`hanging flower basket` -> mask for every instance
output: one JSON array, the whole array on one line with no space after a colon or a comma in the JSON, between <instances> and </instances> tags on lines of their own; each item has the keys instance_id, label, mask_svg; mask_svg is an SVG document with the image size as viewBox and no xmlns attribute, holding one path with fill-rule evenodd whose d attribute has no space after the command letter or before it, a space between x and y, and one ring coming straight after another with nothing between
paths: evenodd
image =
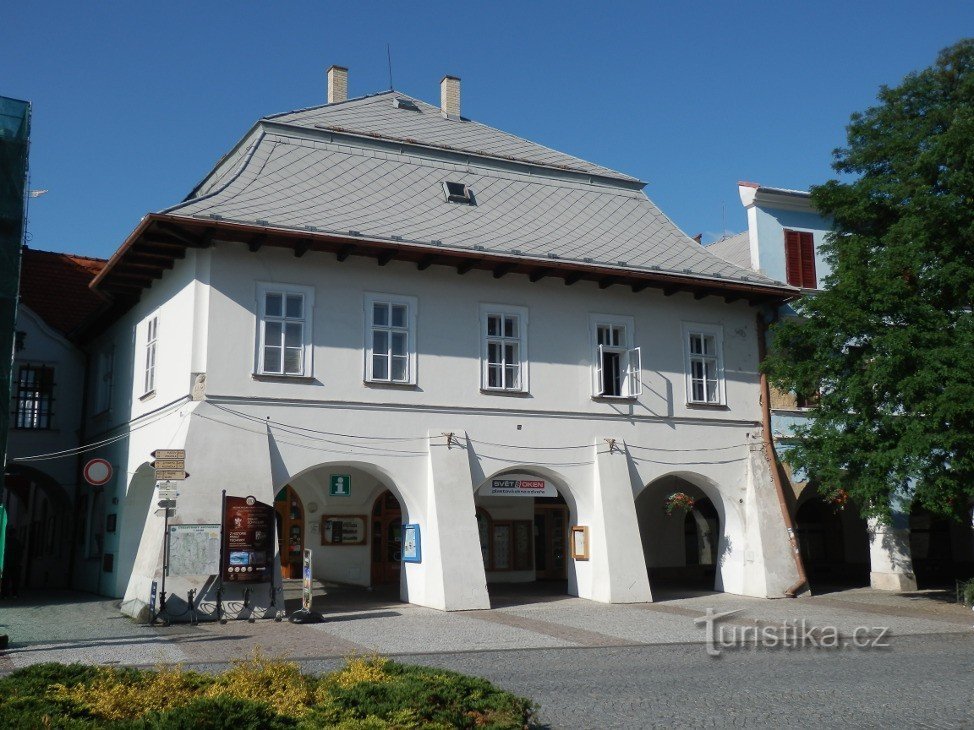
<instances>
[{"instance_id":1,"label":"hanging flower basket","mask_svg":"<svg viewBox=\"0 0 974 730\"><path fill-rule=\"evenodd\" d=\"M693 507L696 501L687 494L683 492L676 492L667 497L665 505L665 511L667 515L671 515L677 510L690 511Z\"/></svg>"},{"instance_id":2,"label":"hanging flower basket","mask_svg":"<svg viewBox=\"0 0 974 730\"><path fill-rule=\"evenodd\" d=\"M840 488L829 500L832 505L838 510L843 510L848 502L849 496L846 490Z\"/></svg>"}]
</instances>

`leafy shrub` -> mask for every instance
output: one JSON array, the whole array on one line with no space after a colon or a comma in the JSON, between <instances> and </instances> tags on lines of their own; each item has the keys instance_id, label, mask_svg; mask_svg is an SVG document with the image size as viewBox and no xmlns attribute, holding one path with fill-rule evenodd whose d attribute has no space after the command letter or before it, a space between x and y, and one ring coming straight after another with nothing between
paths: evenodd
<instances>
[{"instance_id":1,"label":"leafy shrub","mask_svg":"<svg viewBox=\"0 0 974 730\"><path fill-rule=\"evenodd\" d=\"M295 728L297 723L293 718L283 717L277 713L266 703L225 696L196 698L183 705L161 712L151 713L139 723L131 725L132 730L234 730L283 730Z\"/></svg>"},{"instance_id":2,"label":"leafy shrub","mask_svg":"<svg viewBox=\"0 0 974 730\"><path fill-rule=\"evenodd\" d=\"M974 578L973 578L961 583L960 592L962 602L967 606L974 606Z\"/></svg>"},{"instance_id":3,"label":"leafy shrub","mask_svg":"<svg viewBox=\"0 0 974 730\"><path fill-rule=\"evenodd\" d=\"M296 663L264 657L258 650L249 660L235 662L232 669L215 676L186 671L179 666L161 667L154 671L75 665L40 664L0 679L0 728L24 729L110 727L117 730L249 730L334 727L343 730L438 728L520 728L530 723L534 706L527 700L499 690L486 681L439 669L402 665L377 656L347 659L343 668L321 678L302 675Z\"/></svg>"},{"instance_id":4,"label":"leafy shrub","mask_svg":"<svg viewBox=\"0 0 974 730\"><path fill-rule=\"evenodd\" d=\"M301 673L297 664L280 659L267 658L257 648L249 660L234 662L233 668L217 676L204 693L207 698L226 697L265 703L279 714L298 718L307 712L310 704L314 701L313 684Z\"/></svg>"}]
</instances>

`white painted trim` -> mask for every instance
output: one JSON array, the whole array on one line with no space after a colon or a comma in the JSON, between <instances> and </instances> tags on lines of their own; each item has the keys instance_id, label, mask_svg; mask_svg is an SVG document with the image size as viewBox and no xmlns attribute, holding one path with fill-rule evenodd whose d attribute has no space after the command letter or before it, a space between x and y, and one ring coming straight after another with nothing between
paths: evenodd
<instances>
[{"instance_id":1,"label":"white painted trim","mask_svg":"<svg viewBox=\"0 0 974 730\"><path fill-rule=\"evenodd\" d=\"M481 388L488 392L511 393L530 393L528 346L528 334L529 319L528 308L523 306L485 303L480 303L481 343ZM488 315L513 315L518 317L518 332L520 375L520 388L507 388L489 387L487 380L487 370L488 356L487 349L488 339L487 321Z\"/></svg>"},{"instance_id":2,"label":"white painted trim","mask_svg":"<svg viewBox=\"0 0 974 730\"><path fill-rule=\"evenodd\" d=\"M592 377L592 398L599 398L634 400L638 394L605 395L601 393L600 377L601 353L598 341L598 325L620 326L625 328L626 341L617 348L624 356L620 361L621 369L620 375L624 387L628 390L628 365L629 353L635 346L634 316L590 313L589 320L590 350L593 358L591 367Z\"/></svg>"},{"instance_id":3,"label":"white painted trim","mask_svg":"<svg viewBox=\"0 0 974 730\"><path fill-rule=\"evenodd\" d=\"M693 322L682 322L682 344L684 356L685 374L685 401L687 406L726 406L727 401L726 396L723 350L723 327L719 325ZM692 400L692 377L690 365L690 351L689 338L691 333L696 334L713 335L715 340L717 367L718 393L718 403Z\"/></svg>"},{"instance_id":4,"label":"white painted trim","mask_svg":"<svg viewBox=\"0 0 974 730\"><path fill-rule=\"evenodd\" d=\"M253 375L272 375L286 378L291 377L297 378L313 376L313 331L314 299L315 291L313 287L276 282L257 281L255 293L254 326L254 348ZM265 315L266 294L271 292L292 293L302 294L304 298L303 335L303 343L304 354L301 372L288 374L266 372L263 365L264 333L263 323ZM282 350L282 371L284 354ZM282 307L286 306L286 302L282 302Z\"/></svg>"},{"instance_id":5,"label":"white painted trim","mask_svg":"<svg viewBox=\"0 0 974 730\"><path fill-rule=\"evenodd\" d=\"M364 328L364 381L372 383L399 385L417 385L417 330L418 298L410 296L372 292L365 292L363 300ZM404 304L407 308L407 378L403 381L392 380L391 367L388 379L376 379L373 374L373 336L373 305L376 303Z\"/></svg>"}]
</instances>

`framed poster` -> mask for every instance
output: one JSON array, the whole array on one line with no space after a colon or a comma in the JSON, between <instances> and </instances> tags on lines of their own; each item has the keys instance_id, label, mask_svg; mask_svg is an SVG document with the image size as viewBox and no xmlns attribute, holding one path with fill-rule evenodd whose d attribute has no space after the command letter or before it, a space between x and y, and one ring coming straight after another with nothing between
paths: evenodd
<instances>
[{"instance_id":1,"label":"framed poster","mask_svg":"<svg viewBox=\"0 0 974 730\"><path fill-rule=\"evenodd\" d=\"M340 546L363 545L367 544L367 517L363 515L326 515L321 517L321 546Z\"/></svg>"},{"instance_id":2,"label":"framed poster","mask_svg":"<svg viewBox=\"0 0 974 730\"><path fill-rule=\"evenodd\" d=\"M243 497L224 496L224 523L222 553L223 569L222 580L237 582L264 582L272 580L275 551L274 539L275 521L275 510L273 506L259 502L253 496Z\"/></svg>"},{"instance_id":3,"label":"framed poster","mask_svg":"<svg viewBox=\"0 0 974 730\"><path fill-rule=\"evenodd\" d=\"M574 560L589 560L589 547L588 526L573 526L571 529L571 555Z\"/></svg>"},{"instance_id":4,"label":"framed poster","mask_svg":"<svg viewBox=\"0 0 974 730\"><path fill-rule=\"evenodd\" d=\"M404 524L402 527L402 562L421 563L421 545L420 528L418 524Z\"/></svg>"}]
</instances>

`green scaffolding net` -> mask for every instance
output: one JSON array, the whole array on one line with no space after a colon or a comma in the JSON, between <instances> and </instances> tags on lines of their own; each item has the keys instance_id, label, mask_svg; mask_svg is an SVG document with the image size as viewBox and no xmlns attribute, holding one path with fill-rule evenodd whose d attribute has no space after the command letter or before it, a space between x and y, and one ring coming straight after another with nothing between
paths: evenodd
<instances>
[{"instance_id":1,"label":"green scaffolding net","mask_svg":"<svg viewBox=\"0 0 974 730\"><path fill-rule=\"evenodd\" d=\"M0 96L0 462L6 471L6 450L11 411L11 377L19 284L21 252L25 232L30 111L30 103ZM0 571L2 573L6 530L0 529ZM3 504L4 480L0 477L0 505ZM0 526L5 527L5 519L0 519Z\"/></svg>"}]
</instances>

